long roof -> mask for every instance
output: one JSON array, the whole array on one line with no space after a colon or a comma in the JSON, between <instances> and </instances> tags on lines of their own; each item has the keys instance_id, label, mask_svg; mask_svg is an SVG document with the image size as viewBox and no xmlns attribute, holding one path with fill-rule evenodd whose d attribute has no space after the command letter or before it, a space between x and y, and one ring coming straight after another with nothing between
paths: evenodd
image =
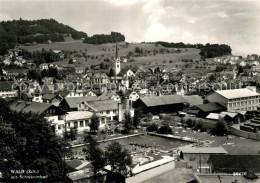
<instances>
[{"instance_id":1,"label":"long roof","mask_svg":"<svg viewBox=\"0 0 260 183\"><path fill-rule=\"evenodd\" d=\"M22 112L27 113L31 112L37 114L41 114L51 107L52 106L54 106L51 104L35 102L21 101L17 101L15 102L14 102L9 106L11 110L18 112Z\"/></svg>"},{"instance_id":2,"label":"long roof","mask_svg":"<svg viewBox=\"0 0 260 183\"><path fill-rule=\"evenodd\" d=\"M222 147L192 147L188 146L190 147L179 147L179 149L182 153L193 154L227 154L227 151Z\"/></svg>"},{"instance_id":3,"label":"long roof","mask_svg":"<svg viewBox=\"0 0 260 183\"><path fill-rule=\"evenodd\" d=\"M86 101L92 101L99 100L99 98L95 96L86 96L82 97L67 97L63 99L66 100L66 101L70 108L76 108L78 107L78 103L80 103Z\"/></svg>"},{"instance_id":4,"label":"long roof","mask_svg":"<svg viewBox=\"0 0 260 183\"><path fill-rule=\"evenodd\" d=\"M198 105L203 104L203 100L201 96L197 95L192 95L188 96L182 96L185 101L190 104L190 106Z\"/></svg>"},{"instance_id":5,"label":"long roof","mask_svg":"<svg viewBox=\"0 0 260 183\"><path fill-rule=\"evenodd\" d=\"M112 100L101 100L97 101L90 101L86 103L94 109L92 110L99 111L115 110L119 109L118 108L118 103L116 101Z\"/></svg>"},{"instance_id":6,"label":"long roof","mask_svg":"<svg viewBox=\"0 0 260 183\"><path fill-rule=\"evenodd\" d=\"M197 105L196 107L205 112L211 112L212 110L212 112L216 111L225 110L227 109L223 106L217 103L207 103L209 104L205 104Z\"/></svg>"},{"instance_id":7,"label":"long roof","mask_svg":"<svg viewBox=\"0 0 260 183\"><path fill-rule=\"evenodd\" d=\"M179 95L165 95L165 96L149 97L144 97L139 99L148 107L156 106L169 105L174 104L185 103L185 100Z\"/></svg>"},{"instance_id":8,"label":"long roof","mask_svg":"<svg viewBox=\"0 0 260 183\"><path fill-rule=\"evenodd\" d=\"M225 90L220 90L215 92L222 96L228 99L232 99L245 97L258 96L260 95L260 94L251 90L247 88L243 88L239 89Z\"/></svg>"}]
</instances>

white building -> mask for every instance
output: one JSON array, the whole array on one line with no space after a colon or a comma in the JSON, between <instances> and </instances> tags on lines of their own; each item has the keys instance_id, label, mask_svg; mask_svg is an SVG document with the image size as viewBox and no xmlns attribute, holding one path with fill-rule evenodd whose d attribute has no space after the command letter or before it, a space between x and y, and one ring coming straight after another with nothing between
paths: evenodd
<instances>
[{"instance_id":1,"label":"white building","mask_svg":"<svg viewBox=\"0 0 260 183\"><path fill-rule=\"evenodd\" d=\"M259 96L260 94L247 88L240 88L242 89L238 89L226 90L216 91L213 93L207 96L207 100L210 102L216 102L226 107L228 112L243 111L248 111L257 110L257 107L259 107Z\"/></svg>"}]
</instances>

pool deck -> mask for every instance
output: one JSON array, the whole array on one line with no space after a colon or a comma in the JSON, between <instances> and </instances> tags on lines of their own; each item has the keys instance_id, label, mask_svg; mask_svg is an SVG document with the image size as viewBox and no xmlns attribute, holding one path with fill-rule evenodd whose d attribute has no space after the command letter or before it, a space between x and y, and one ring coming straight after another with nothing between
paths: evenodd
<instances>
[{"instance_id":1,"label":"pool deck","mask_svg":"<svg viewBox=\"0 0 260 183\"><path fill-rule=\"evenodd\" d=\"M169 138L179 140L185 141L193 143L197 142L199 141L193 140L191 139L193 138L187 137L182 137L173 135L169 135L168 133L168 135L160 134L152 132L148 132L147 134L161 137Z\"/></svg>"}]
</instances>

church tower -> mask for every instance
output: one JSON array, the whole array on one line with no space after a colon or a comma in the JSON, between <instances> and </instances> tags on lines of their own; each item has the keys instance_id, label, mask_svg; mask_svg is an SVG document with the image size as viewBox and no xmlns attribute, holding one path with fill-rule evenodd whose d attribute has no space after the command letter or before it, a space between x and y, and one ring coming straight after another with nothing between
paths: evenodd
<instances>
[{"instance_id":1,"label":"church tower","mask_svg":"<svg viewBox=\"0 0 260 183\"><path fill-rule=\"evenodd\" d=\"M116 44L116 54L114 64L114 70L116 75L118 75L119 74L121 70L120 59L118 56L118 51L117 42Z\"/></svg>"}]
</instances>

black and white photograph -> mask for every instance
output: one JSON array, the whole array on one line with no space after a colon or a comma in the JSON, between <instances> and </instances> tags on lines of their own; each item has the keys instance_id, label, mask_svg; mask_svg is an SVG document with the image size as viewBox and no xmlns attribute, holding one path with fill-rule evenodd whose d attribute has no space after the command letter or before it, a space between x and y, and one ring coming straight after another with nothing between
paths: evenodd
<instances>
[{"instance_id":1,"label":"black and white photograph","mask_svg":"<svg viewBox=\"0 0 260 183\"><path fill-rule=\"evenodd\" d=\"M0 0L0 183L260 183L260 0Z\"/></svg>"}]
</instances>

